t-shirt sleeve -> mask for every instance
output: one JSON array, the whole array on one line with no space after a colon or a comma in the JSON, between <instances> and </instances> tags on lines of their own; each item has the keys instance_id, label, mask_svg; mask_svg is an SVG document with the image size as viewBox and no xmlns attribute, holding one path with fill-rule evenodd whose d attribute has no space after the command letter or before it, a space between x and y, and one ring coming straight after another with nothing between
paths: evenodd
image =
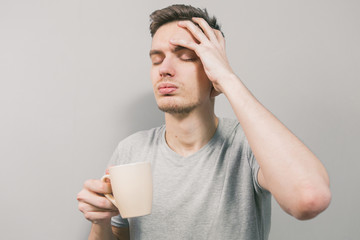
<instances>
[{"instance_id":1,"label":"t-shirt sleeve","mask_svg":"<svg viewBox=\"0 0 360 240\"><path fill-rule=\"evenodd\" d=\"M268 191L260 186L258 179L258 172L260 169L260 167L257 161L247 140L246 138L245 143L245 147L249 164L251 169L252 169L252 176L256 193L260 194L265 192L268 193Z\"/></svg>"},{"instance_id":2,"label":"t-shirt sleeve","mask_svg":"<svg viewBox=\"0 0 360 240\"><path fill-rule=\"evenodd\" d=\"M111 225L119 228L124 227L128 227L129 225L129 223L127 219L123 219L120 215L118 215L111 218Z\"/></svg>"},{"instance_id":3,"label":"t-shirt sleeve","mask_svg":"<svg viewBox=\"0 0 360 240\"><path fill-rule=\"evenodd\" d=\"M258 172L260 168L260 167L251 148L247 138L244 131L239 123L237 122L235 129L236 134L235 134L233 142L235 145L240 146L241 151L242 153L242 157L244 157L248 162L251 171L253 186L255 190L256 193L259 194L269 193L267 190L261 187L258 181Z\"/></svg>"}]
</instances>

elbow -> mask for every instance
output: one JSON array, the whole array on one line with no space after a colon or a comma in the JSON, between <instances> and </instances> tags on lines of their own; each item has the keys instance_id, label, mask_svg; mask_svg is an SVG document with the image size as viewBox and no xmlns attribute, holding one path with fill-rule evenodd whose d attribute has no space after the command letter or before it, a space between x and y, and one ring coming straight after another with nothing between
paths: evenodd
<instances>
[{"instance_id":1,"label":"elbow","mask_svg":"<svg viewBox=\"0 0 360 240\"><path fill-rule=\"evenodd\" d=\"M320 190L313 191L308 190L304 191L299 198L298 201L296 209L293 213L292 215L299 220L307 220L311 219L315 217L322 212L329 206L331 199L331 193L329 188L328 187L324 187L324 189Z\"/></svg>"}]
</instances>

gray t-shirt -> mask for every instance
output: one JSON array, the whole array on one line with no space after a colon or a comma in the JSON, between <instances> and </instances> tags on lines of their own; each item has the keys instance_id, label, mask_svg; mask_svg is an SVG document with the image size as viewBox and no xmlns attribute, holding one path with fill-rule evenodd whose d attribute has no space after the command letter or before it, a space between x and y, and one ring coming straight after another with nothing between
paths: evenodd
<instances>
[{"instance_id":1,"label":"gray t-shirt","mask_svg":"<svg viewBox=\"0 0 360 240\"><path fill-rule=\"evenodd\" d=\"M165 126L139 132L120 142L109 164L114 165L145 161L151 161L153 176L153 206L151 215L135 218L123 219L119 216L112 218L112 226L123 227L129 225L131 239L161 240L166 239L176 240L193 239L199 240L203 239L226 240L238 239L245 240L264 240L268 238L270 228L271 208L271 194L259 186L257 179L257 174L259 167L251 150L240 124L234 119L219 119L219 125L212 139L203 147L199 151L188 157L182 157L169 148L165 140Z\"/></svg>"}]
</instances>

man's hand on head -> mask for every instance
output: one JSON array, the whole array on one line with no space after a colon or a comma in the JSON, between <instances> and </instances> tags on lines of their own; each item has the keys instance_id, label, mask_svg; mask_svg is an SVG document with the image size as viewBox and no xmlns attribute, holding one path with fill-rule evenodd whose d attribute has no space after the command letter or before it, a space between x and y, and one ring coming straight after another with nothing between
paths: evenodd
<instances>
[{"instance_id":1,"label":"man's hand on head","mask_svg":"<svg viewBox=\"0 0 360 240\"><path fill-rule=\"evenodd\" d=\"M178 26L188 30L198 42L188 41L181 39L173 39L169 42L174 45L178 45L193 50L197 54L201 61L203 65L205 72L212 83L214 88L212 95L214 97L219 94L223 92L223 80L229 77L234 75L229 63L226 55L225 44L225 40L221 32L221 31L211 28L205 20L201 18L192 18L193 22L191 21L179 21ZM199 25L197 27L194 22Z\"/></svg>"}]
</instances>

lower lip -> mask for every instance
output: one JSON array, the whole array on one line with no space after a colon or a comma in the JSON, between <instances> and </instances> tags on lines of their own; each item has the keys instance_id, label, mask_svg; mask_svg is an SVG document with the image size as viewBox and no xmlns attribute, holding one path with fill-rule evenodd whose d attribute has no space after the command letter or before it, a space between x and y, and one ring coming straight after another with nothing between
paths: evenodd
<instances>
[{"instance_id":1,"label":"lower lip","mask_svg":"<svg viewBox=\"0 0 360 240\"><path fill-rule=\"evenodd\" d=\"M162 94L168 94L172 93L178 89L174 87L167 87L165 88L159 88L159 93Z\"/></svg>"}]
</instances>

